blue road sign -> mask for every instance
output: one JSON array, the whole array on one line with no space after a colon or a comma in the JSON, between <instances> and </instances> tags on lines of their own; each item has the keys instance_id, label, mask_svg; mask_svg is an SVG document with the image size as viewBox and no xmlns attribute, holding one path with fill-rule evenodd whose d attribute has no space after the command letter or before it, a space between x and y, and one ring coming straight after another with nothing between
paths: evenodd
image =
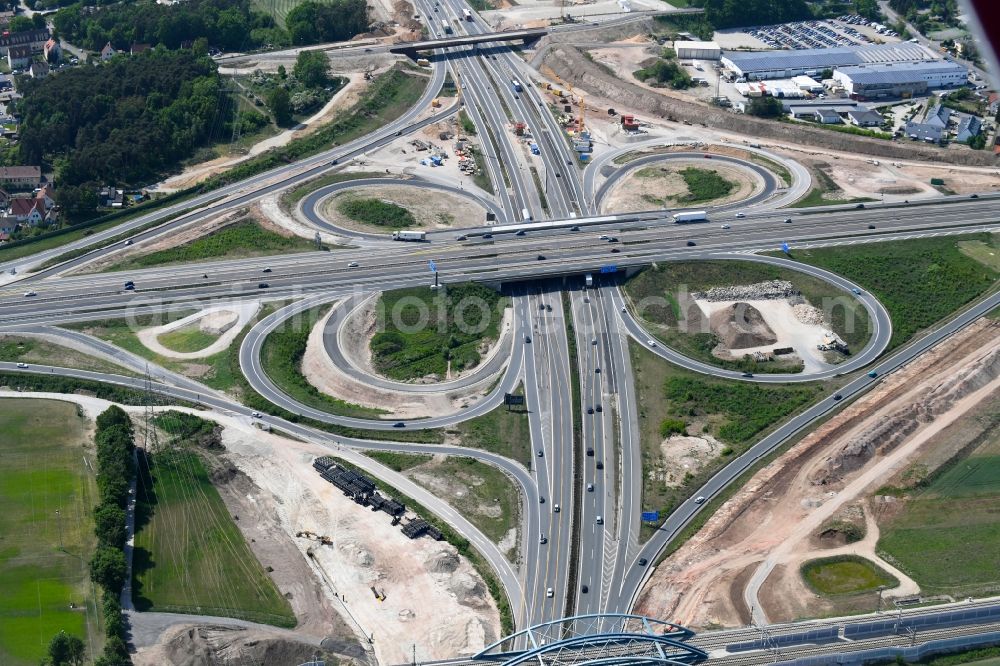
<instances>
[{"instance_id":1,"label":"blue road sign","mask_svg":"<svg viewBox=\"0 0 1000 666\"><path fill-rule=\"evenodd\" d=\"M614 273L618 270L616 265L607 265L601 267L600 272L603 273Z\"/></svg>"},{"instance_id":2,"label":"blue road sign","mask_svg":"<svg viewBox=\"0 0 1000 666\"><path fill-rule=\"evenodd\" d=\"M429 268L431 272L437 272L436 264L433 260L429 260Z\"/></svg>"},{"instance_id":3,"label":"blue road sign","mask_svg":"<svg viewBox=\"0 0 1000 666\"><path fill-rule=\"evenodd\" d=\"M790 248L787 242L783 242L781 248L782 251L787 254L790 252Z\"/></svg>"},{"instance_id":4,"label":"blue road sign","mask_svg":"<svg viewBox=\"0 0 1000 666\"><path fill-rule=\"evenodd\" d=\"M642 521L647 522L654 522L659 520L659 511L650 511L648 512L642 512L641 517Z\"/></svg>"}]
</instances>

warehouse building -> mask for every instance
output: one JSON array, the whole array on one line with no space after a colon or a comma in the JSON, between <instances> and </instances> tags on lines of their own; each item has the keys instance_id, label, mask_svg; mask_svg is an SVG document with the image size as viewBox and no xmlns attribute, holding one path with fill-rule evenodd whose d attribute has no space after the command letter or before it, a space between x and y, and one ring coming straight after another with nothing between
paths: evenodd
<instances>
[{"instance_id":1,"label":"warehouse building","mask_svg":"<svg viewBox=\"0 0 1000 666\"><path fill-rule=\"evenodd\" d=\"M748 80L792 78L799 75L816 76L826 69L862 65L913 62L929 62L939 60L938 56L931 50L915 43L901 43L813 49L752 52L730 51L721 56L722 65L739 77Z\"/></svg>"},{"instance_id":2,"label":"warehouse building","mask_svg":"<svg viewBox=\"0 0 1000 666\"><path fill-rule=\"evenodd\" d=\"M931 89L955 87L965 84L968 79L968 71L963 67L953 62L944 60L925 62L899 63L842 67L833 72L833 77L853 99L904 98L925 94Z\"/></svg>"},{"instance_id":3,"label":"warehouse building","mask_svg":"<svg viewBox=\"0 0 1000 666\"><path fill-rule=\"evenodd\" d=\"M716 42L698 41L675 41L674 46L678 59L720 60L721 55L721 48Z\"/></svg>"}]
</instances>

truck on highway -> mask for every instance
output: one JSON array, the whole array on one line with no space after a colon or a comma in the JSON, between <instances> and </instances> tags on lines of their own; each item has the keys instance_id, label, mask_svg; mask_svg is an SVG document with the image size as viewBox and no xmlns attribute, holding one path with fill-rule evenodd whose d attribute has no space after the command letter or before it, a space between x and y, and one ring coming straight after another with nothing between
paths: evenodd
<instances>
[{"instance_id":1,"label":"truck on highway","mask_svg":"<svg viewBox=\"0 0 1000 666\"><path fill-rule=\"evenodd\" d=\"M520 82L516 79L512 79L511 84L513 92L518 93L523 92L523 88Z\"/></svg>"},{"instance_id":2,"label":"truck on highway","mask_svg":"<svg viewBox=\"0 0 1000 666\"><path fill-rule=\"evenodd\" d=\"M392 234L393 240L402 241L426 241L426 232L418 231L397 231Z\"/></svg>"},{"instance_id":3,"label":"truck on highway","mask_svg":"<svg viewBox=\"0 0 1000 666\"><path fill-rule=\"evenodd\" d=\"M588 289L589 288L593 287L593 277L591 273L587 273L585 276L585 285Z\"/></svg>"},{"instance_id":4,"label":"truck on highway","mask_svg":"<svg viewBox=\"0 0 1000 666\"><path fill-rule=\"evenodd\" d=\"M684 223L706 221L708 220L706 211L689 211L691 212L677 213L673 214L674 223Z\"/></svg>"},{"instance_id":5,"label":"truck on highway","mask_svg":"<svg viewBox=\"0 0 1000 666\"><path fill-rule=\"evenodd\" d=\"M452 29L450 25L446 20L442 20L441 24L443 30L445 34L452 34Z\"/></svg>"},{"instance_id":6,"label":"truck on highway","mask_svg":"<svg viewBox=\"0 0 1000 666\"><path fill-rule=\"evenodd\" d=\"M522 221L527 222L533 221L530 213L528 209L526 208L522 208Z\"/></svg>"},{"instance_id":7,"label":"truck on highway","mask_svg":"<svg viewBox=\"0 0 1000 666\"><path fill-rule=\"evenodd\" d=\"M474 19L469 9L463 9L462 11L464 20L470 22Z\"/></svg>"}]
</instances>

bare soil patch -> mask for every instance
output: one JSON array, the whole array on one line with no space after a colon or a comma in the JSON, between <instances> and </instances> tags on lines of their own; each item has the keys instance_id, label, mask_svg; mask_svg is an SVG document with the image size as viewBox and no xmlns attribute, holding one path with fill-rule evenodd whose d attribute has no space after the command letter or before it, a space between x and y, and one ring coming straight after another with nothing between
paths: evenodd
<instances>
[{"instance_id":1,"label":"bare soil patch","mask_svg":"<svg viewBox=\"0 0 1000 666\"><path fill-rule=\"evenodd\" d=\"M679 172L688 167L706 169L705 161L691 160L672 160L662 165L649 165L636 169L618 181L605 198L602 207L605 212L631 212L660 207L683 207L707 205L722 205L742 200L749 197L762 185L758 176L736 166L713 163L709 169L718 172L719 176L737 185L728 195L714 200L687 204L677 199L688 193L688 187Z\"/></svg>"},{"instance_id":2,"label":"bare soil patch","mask_svg":"<svg viewBox=\"0 0 1000 666\"><path fill-rule=\"evenodd\" d=\"M719 456L724 448L723 444L710 435L696 436L686 436L674 435L662 441L660 448L662 455L662 460L665 464L660 475L661 479L665 485L675 487L683 485L686 474L695 474L704 466Z\"/></svg>"}]
</instances>

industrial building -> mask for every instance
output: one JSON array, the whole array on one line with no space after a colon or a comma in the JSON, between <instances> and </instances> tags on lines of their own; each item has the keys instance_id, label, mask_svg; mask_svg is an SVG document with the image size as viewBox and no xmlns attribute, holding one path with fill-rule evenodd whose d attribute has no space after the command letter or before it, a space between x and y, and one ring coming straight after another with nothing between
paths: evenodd
<instances>
[{"instance_id":1,"label":"industrial building","mask_svg":"<svg viewBox=\"0 0 1000 666\"><path fill-rule=\"evenodd\" d=\"M702 41L674 41L674 49L679 59L719 60L721 56L721 48L716 42Z\"/></svg>"},{"instance_id":2,"label":"industrial building","mask_svg":"<svg viewBox=\"0 0 1000 666\"><path fill-rule=\"evenodd\" d=\"M913 62L928 62L940 60L936 53L918 44L906 42L900 43L814 49L765 51L757 52L728 51L720 57L722 65L739 77L748 80L771 79L783 79L801 75L816 76L826 69L862 65Z\"/></svg>"},{"instance_id":3,"label":"industrial building","mask_svg":"<svg viewBox=\"0 0 1000 666\"><path fill-rule=\"evenodd\" d=\"M928 93L928 89L954 87L965 84L968 80L968 72L962 65L946 60L938 61L852 66L847 66L836 69L833 73L833 77L853 99L905 98Z\"/></svg>"}]
</instances>

